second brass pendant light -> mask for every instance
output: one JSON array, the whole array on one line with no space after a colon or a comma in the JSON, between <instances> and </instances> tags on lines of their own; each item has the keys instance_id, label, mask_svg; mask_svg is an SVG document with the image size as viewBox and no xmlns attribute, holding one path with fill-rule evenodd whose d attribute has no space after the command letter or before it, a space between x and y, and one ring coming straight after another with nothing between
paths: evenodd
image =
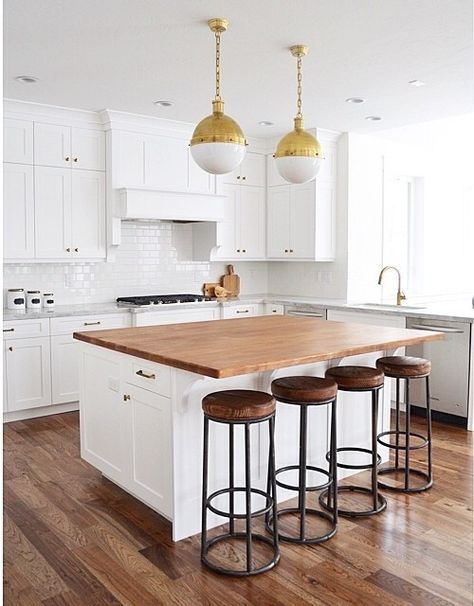
<instances>
[{"instance_id":1,"label":"second brass pendant light","mask_svg":"<svg viewBox=\"0 0 474 606\"><path fill-rule=\"evenodd\" d=\"M212 174L223 174L231 172L237 168L243 160L247 143L240 127L235 120L224 114L224 103L220 95L220 35L227 30L228 20L220 18L213 18L208 21L208 26L215 35L216 43L216 89L212 114L203 119L195 128L190 144L192 157L201 168ZM305 183L315 178L320 167L322 156L321 146L315 137L304 129L304 122L302 112L302 57L308 53L308 46L296 45L290 48L292 55L297 58L297 112L294 122L295 128L280 140L274 155L277 169L281 176L290 183Z\"/></svg>"}]
</instances>

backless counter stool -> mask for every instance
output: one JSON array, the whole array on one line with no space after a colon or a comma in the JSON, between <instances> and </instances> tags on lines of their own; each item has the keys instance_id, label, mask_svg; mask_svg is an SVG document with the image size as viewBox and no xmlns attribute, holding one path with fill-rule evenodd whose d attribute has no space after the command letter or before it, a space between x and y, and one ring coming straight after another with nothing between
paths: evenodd
<instances>
[{"instance_id":1,"label":"backless counter stool","mask_svg":"<svg viewBox=\"0 0 474 606\"><path fill-rule=\"evenodd\" d=\"M378 359L376 365L387 377L396 378L396 405L395 430L381 432L378 437L378 442L383 445L395 450L395 466L379 469L379 475L393 475L399 472L404 472L404 483L402 487L379 482L379 487L400 492L415 493L427 490L433 485L432 462L432 433L430 399L429 377L431 369L431 361L422 358L403 356L393 356ZM409 388L410 381L424 378L426 382L426 421L427 425L426 436L411 431L410 426L411 409ZM410 467L410 455L411 451L427 447L427 472ZM406 406L405 429L400 428L400 382L403 378L405 382L405 402ZM421 477L426 481L422 484L414 486L410 481L412 474ZM400 451L404 451L404 466L400 465L399 458ZM390 442L390 436L395 436L395 443ZM404 437L404 443L400 444L400 437ZM413 443L412 438L418 438L417 443ZM383 439L388 436L388 442Z\"/></svg>"},{"instance_id":2,"label":"backless counter stool","mask_svg":"<svg viewBox=\"0 0 474 606\"><path fill-rule=\"evenodd\" d=\"M359 465L344 463L337 461L337 467L346 469L361 470L371 469L371 488L352 485L338 486L337 493L346 492L368 494L372 496L372 505L369 509L353 510L338 508L338 514L342 516L355 517L370 516L382 512L387 506L386 500L378 491L377 468L381 461L380 457L377 452L377 431L379 394L384 384L384 375L382 371L375 368L362 366L340 366L327 369L325 376L333 380L337 383L338 390L352 392L371 392L372 407L371 412L371 449L352 447L337 448L337 453L346 452L361 452L371 455L371 463ZM320 504L328 510L332 511L327 489L319 497ZM330 451L327 455L328 462L332 462L333 457Z\"/></svg>"},{"instance_id":3,"label":"backless counter stool","mask_svg":"<svg viewBox=\"0 0 474 606\"><path fill-rule=\"evenodd\" d=\"M336 407L337 385L333 380L329 379L306 376L296 376L276 379L272 383L271 388L273 395L279 402L299 406L300 423L299 438L299 465L291 465L276 470L275 477L285 472L292 470L298 470L298 485L291 485L275 479L277 486L298 492L298 506L280 509L277 513L277 518L287 515L297 514L299 518L299 530L296 536L279 532L279 539L286 541L303 544L311 544L320 543L329 539L337 532L337 498L336 489L337 485L336 468L334 464L336 451ZM308 407L331 405L331 423L330 452L334 455L328 471L318 467L307 464L307 448L308 440L307 429ZM307 506L307 493L326 489L330 491L334 505L332 514L312 508ZM319 517L329 521L330 525L329 531L318 536L308 536L306 525L306 515ZM307 470L322 474L327 479L323 484L314 486L307 486ZM267 530L274 533L276 527L274 514L267 513Z\"/></svg>"},{"instance_id":4,"label":"backless counter stool","mask_svg":"<svg viewBox=\"0 0 474 606\"><path fill-rule=\"evenodd\" d=\"M271 538L252 532L252 518L266 514L271 510L276 514L276 488L274 476L275 463L274 456L274 421L276 404L272 396L264 392L249 390L228 390L208 394L202 401L204 416L204 441L203 474L201 555L201 561L212 570L229 576L251 576L268 571L278 563L280 556L277 524ZM209 421L229 425L229 487L218 490L208 496ZM250 426L265 422L269 423L269 478L268 482L269 488L267 492L251 486ZM209 550L213 545L235 539L245 542L245 570L224 568L209 560ZM234 427L237 423L244 426L245 442L245 487L234 487ZM207 510L229 519L228 532L207 540ZM272 556L265 564L255 567L253 559L253 541L263 542L271 547ZM234 493L245 493L245 513L237 514L234 510ZM212 503L215 498L224 494L229 494L229 512L218 509ZM265 498L265 506L259 510L252 512L251 507L252 493ZM236 532L235 527L235 520L246 520L245 532Z\"/></svg>"}]
</instances>

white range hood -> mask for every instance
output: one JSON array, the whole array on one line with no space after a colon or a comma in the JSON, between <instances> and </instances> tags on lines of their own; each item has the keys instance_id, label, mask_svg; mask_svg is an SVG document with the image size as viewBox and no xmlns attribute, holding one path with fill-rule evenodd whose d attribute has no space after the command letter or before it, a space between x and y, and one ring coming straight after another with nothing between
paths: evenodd
<instances>
[{"instance_id":1,"label":"white range hood","mask_svg":"<svg viewBox=\"0 0 474 606\"><path fill-rule=\"evenodd\" d=\"M227 196L200 192L195 193L187 191L183 192L170 190L152 189L144 187L117 188L117 201L116 215L121 219L152 219L165 221L216 222L222 221L224 217L224 212Z\"/></svg>"}]
</instances>

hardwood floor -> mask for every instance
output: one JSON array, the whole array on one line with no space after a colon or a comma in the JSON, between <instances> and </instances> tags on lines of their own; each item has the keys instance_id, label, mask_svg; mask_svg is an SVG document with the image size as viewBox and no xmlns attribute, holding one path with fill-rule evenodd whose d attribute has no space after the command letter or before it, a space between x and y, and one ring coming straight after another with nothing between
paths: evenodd
<instances>
[{"instance_id":1,"label":"hardwood floor","mask_svg":"<svg viewBox=\"0 0 474 606\"><path fill-rule=\"evenodd\" d=\"M201 566L199 558L199 536L175 544L171 541L169 523L107 480L79 457L78 413L69 413L6 425L4 431L4 605L9 606L93 606L204 605L281 606L310 604L343 605L472 605L472 475L471 434L460 428L434 423L434 443L435 485L429 492L408 496L385 493L389 504L385 513L371 518L341 519L338 533L333 539L319 546L281 545L281 562L275 570L251 579L234 579L213 574ZM415 420L412 427L421 429L420 421Z\"/></svg>"}]
</instances>

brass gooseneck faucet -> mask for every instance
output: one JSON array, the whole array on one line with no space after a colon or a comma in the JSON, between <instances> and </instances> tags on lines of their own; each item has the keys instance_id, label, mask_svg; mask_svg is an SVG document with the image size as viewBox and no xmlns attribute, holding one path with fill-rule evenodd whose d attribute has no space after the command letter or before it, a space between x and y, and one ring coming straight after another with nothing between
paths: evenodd
<instances>
[{"instance_id":1,"label":"brass gooseneck faucet","mask_svg":"<svg viewBox=\"0 0 474 606\"><path fill-rule=\"evenodd\" d=\"M396 267L392 266L385 266L380 272L378 280L378 284L381 285L382 283L382 278L385 271L391 269L397 272L398 276L398 280L397 301L397 305L401 305L403 300L406 300L406 296L401 290L401 276L400 272Z\"/></svg>"}]
</instances>

